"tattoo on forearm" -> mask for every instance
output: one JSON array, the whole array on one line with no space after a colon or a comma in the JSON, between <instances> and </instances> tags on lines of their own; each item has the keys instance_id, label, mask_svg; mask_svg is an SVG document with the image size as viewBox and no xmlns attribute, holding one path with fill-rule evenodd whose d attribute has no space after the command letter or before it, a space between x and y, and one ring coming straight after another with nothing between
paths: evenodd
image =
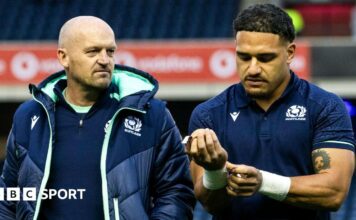
<instances>
[{"instance_id":1,"label":"tattoo on forearm","mask_svg":"<svg viewBox=\"0 0 356 220\"><path fill-rule=\"evenodd\" d=\"M328 153L324 150L317 150L312 153L312 159L314 164L314 168L317 173L318 173L322 170L324 170L330 168L330 157Z\"/></svg>"}]
</instances>

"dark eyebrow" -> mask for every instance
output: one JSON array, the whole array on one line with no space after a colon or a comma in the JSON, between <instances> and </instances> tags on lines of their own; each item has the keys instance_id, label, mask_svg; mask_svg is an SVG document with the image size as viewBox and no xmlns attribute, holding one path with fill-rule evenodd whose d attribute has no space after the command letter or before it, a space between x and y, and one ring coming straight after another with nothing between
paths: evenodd
<instances>
[{"instance_id":1,"label":"dark eyebrow","mask_svg":"<svg viewBox=\"0 0 356 220\"><path fill-rule=\"evenodd\" d=\"M264 56L276 56L276 53L271 53L273 52L269 53L260 53L251 55L251 54L243 52L236 51L237 56L238 55L242 55L247 56L245 55L252 56L257 56L255 57Z\"/></svg>"},{"instance_id":2,"label":"dark eyebrow","mask_svg":"<svg viewBox=\"0 0 356 220\"><path fill-rule=\"evenodd\" d=\"M246 60L246 61L251 59L254 55L260 62L266 63L271 61L277 57L277 54L275 53L262 53L252 54L252 55L248 53L236 51L237 56L241 58L240 59Z\"/></svg>"},{"instance_id":3,"label":"dark eyebrow","mask_svg":"<svg viewBox=\"0 0 356 220\"><path fill-rule=\"evenodd\" d=\"M276 56L276 53L261 53L256 55L257 57L260 56Z\"/></svg>"},{"instance_id":4,"label":"dark eyebrow","mask_svg":"<svg viewBox=\"0 0 356 220\"><path fill-rule=\"evenodd\" d=\"M250 54L242 52L236 51L237 56L238 55L245 56L252 56Z\"/></svg>"},{"instance_id":5,"label":"dark eyebrow","mask_svg":"<svg viewBox=\"0 0 356 220\"><path fill-rule=\"evenodd\" d=\"M256 57L259 61L263 62L267 62L271 61L278 56L277 55L276 53L260 53L262 54L257 54Z\"/></svg>"}]
</instances>

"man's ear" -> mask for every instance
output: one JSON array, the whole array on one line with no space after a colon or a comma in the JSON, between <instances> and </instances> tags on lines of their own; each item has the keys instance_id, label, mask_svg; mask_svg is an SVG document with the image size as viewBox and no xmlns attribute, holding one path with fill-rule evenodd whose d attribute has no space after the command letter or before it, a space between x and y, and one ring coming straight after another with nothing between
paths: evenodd
<instances>
[{"instance_id":1,"label":"man's ear","mask_svg":"<svg viewBox=\"0 0 356 220\"><path fill-rule=\"evenodd\" d=\"M60 63L64 68L68 68L69 64L69 59L67 54L67 50L64 48L58 48L57 51L57 57Z\"/></svg>"},{"instance_id":2,"label":"man's ear","mask_svg":"<svg viewBox=\"0 0 356 220\"><path fill-rule=\"evenodd\" d=\"M294 57L296 49L296 44L294 43L290 43L287 48L287 62L289 65L292 61Z\"/></svg>"}]
</instances>

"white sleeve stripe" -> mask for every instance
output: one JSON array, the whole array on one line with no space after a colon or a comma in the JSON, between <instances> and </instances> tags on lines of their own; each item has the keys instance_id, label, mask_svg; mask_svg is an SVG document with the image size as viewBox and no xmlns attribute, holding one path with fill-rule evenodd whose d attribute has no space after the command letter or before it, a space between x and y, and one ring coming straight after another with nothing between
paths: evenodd
<instances>
[{"instance_id":1,"label":"white sleeve stripe","mask_svg":"<svg viewBox=\"0 0 356 220\"><path fill-rule=\"evenodd\" d=\"M352 144L347 142L340 141L336 141L330 140L329 141L325 141L317 143L318 144L325 143L329 143L344 144L349 145L353 147L356 147Z\"/></svg>"}]
</instances>

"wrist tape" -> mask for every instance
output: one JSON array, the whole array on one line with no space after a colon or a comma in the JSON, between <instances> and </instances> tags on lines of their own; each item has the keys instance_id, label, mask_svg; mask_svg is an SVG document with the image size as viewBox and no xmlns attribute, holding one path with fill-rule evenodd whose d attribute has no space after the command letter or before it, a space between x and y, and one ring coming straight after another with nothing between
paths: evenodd
<instances>
[{"instance_id":1,"label":"wrist tape","mask_svg":"<svg viewBox=\"0 0 356 220\"><path fill-rule=\"evenodd\" d=\"M272 173L266 171L260 170L260 171L262 175L262 183L260 188L258 191L263 194L271 198L279 201L283 201L286 197L289 191L291 183L291 179L288 177L283 176Z\"/></svg>"},{"instance_id":2,"label":"wrist tape","mask_svg":"<svg viewBox=\"0 0 356 220\"><path fill-rule=\"evenodd\" d=\"M203 185L206 189L215 190L223 188L227 185L227 171L225 166L224 168L217 170L204 170L203 181Z\"/></svg>"}]
</instances>

